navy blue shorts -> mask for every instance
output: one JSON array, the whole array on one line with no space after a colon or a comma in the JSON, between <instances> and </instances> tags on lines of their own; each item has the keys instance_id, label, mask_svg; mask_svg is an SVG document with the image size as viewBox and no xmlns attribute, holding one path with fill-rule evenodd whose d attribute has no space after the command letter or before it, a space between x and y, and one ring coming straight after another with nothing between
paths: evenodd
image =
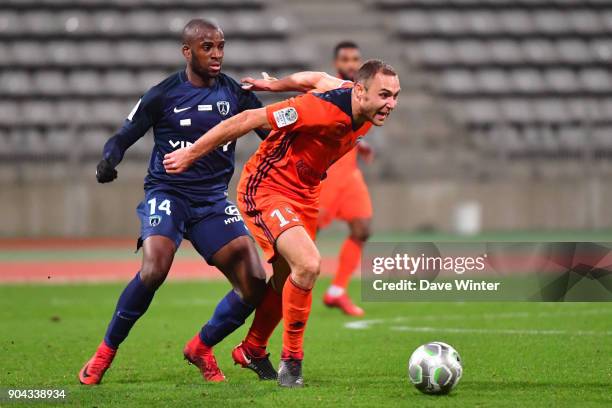
<instances>
[{"instance_id":1,"label":"navy blue shorts","mask_svg":"<svg viewBox=\"0 0 612 408\"><path fill-rule=\"evenodd\" d=\"M145 199L137 206L137 213L141 222L141 241L151 236L158 235L164 236L174 241L178 250L183 237L188 239L210 265L214 254L225 245L236 238L250 234L237 207L223 195L216 197L209 203L198 205L190 204L185 198L167 191L159 190L147 190L145 194Z\"/></svg>"}]
</instances>

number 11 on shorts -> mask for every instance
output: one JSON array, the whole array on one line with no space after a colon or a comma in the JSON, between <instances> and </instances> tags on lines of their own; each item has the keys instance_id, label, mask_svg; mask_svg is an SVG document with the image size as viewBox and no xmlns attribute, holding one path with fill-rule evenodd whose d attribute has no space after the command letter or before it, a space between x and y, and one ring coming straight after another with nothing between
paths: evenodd
<instances>
[{"instance_id":1,"label":"number 11 on shorts","mask_svg":"<svg viewBox=\"0 0 612 408\"><path fill-rule=\"evenodd\" d=\"M283 216L280 209L274 209L271 213L271 217L276 217L278 220L280 224L279 225L281 228L285 226L291 222L299 222L299 219L291 209L286 207L284 210L285 214L288 217ZM288 221L287 218L291 218Z\"/></svg>"}]
</instances>

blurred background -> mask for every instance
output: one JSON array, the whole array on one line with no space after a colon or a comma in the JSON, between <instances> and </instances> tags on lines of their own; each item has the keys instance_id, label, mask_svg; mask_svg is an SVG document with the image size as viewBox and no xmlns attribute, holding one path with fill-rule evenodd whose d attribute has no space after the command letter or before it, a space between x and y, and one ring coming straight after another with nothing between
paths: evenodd
<instances>
[{"instance_id":1,"label":"blurred background","mask_svg":"<svg viewBox=\"0 0 612 408\"><path fill-rule=\"evenodd\" d=\"M193 0L3 0L0 5L0 237L98 237L137 236L139 228L134 210L143 195L142 184L153 142L150 134L131 148L118 168L119 178L109 185L98 185L94 173L105 141L114 134L144 91L184 65L180 49L179 33L186 22L197 16L218 21L227 39L223 71L237 78L266 71L276 77L298 70L324 70L332 73L332 49L339 40L357 41L365 58L382 58L398 69L403 88L399 105L384 128L374 132L370 139L377 151L377 161L363 167L374 202L374 231L475 233L490 231L602 230L612 227L612 1L608 0L260 0L203 1ZM235 182L245 160L257 148L258 139L253 135L238 142ZM279 95L261 94L264 104L279 100Z\"/></svg>"}]
</instances>

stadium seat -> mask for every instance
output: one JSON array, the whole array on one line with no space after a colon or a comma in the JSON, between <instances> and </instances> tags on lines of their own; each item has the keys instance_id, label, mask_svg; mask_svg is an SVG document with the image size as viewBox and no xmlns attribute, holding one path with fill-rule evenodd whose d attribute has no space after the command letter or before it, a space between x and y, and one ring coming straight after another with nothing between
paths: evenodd
<instances>
[{"instance_id":1,"label":"stadium seat","mask_svg":"<svg viewBox=\"0 0 612 408\"><path fill-rule=\"evenodd\" d=\"M20 14L16 12L9 10L2 10L0 13L0 35L15 35L21 33L26 27L21 20Z\"/></svg>"},{"instance_id":2,"label":"stadium seat","mask_svg":"<svg viewBox=\"0 0 612 408\"><path fill-rule=\"evenodd\" d=\"M493 62L500 64L505 64L518 65L522 63L524 59L520 45L515 40L497 40L489 43L488 47Z\"/></svg>"},{"instance_id":3,"label":"stadium seat","mask_svg":"<svg viewBox=\"0 0 612 408\"><path fill-rule=\"evenodd\" d=\"M67 153L76 142L75 139L77 137L81 137L81 135L75 135L73 131L67 128L61 127L63 128L53 128L49 129L46 133L45 144L47 152L56 155L62 155Z\"/></svg>"},{"instance_id":4,"label":"stadium seat","mask_svg":"<svg viewBox=\"0 0 612 408\"><path fill-rule=\"evenodd\" d=\"M171 72L164 71L160 71L146 70L139 73L138 76L137 82L135 85L138 94L142 94L148 89L162 81Z\"/></svg>"},{"instance_id":5,"label":"stadium seat","mask_svg":"<svg viewBox=\"0 0 612 408\"><path fill-rule=\"evenodd\" d=\"M63 124L77 125L84 124L90 124L91 122L95 122L96 117L96 113L91 109L90 104L73 98L65 100L58 104L58 121Z\"/></svg>"},{"instance_id":6,"label":"stadium seat","mask_svg":"<svg viewBox=\"0 0 612 408\"><path fill-rule=\"evenodd\" d=\"M18 42L13 42L11 55L13 56L13 63L18 65L31 67L34 66L44 66L48 65L49 61L47 57L47 49L44 44L36 41L20 41Z\"/></svg>"},{"instance_id":7,"label":"stadium seat","mask_svg":"<svg viewBox=\"0 0 612 408\"><path fill-rule=\"evenodd\" d=\"M427 65L440 65L451 64L457 59L452 45L445 41L439 40L427 40L418 43L413 47L408 47L407 52L408 58Z\"/></svg>"},{"instance_id":8,"label":"stadium seat","mask_svg":"<svg viewBox=\"0 0 612 408\"><path fill-rule=\"evenodd\" d=\"M560 128L558 136L559 136L559 142L561 149L569 151L579 151L584 148L587 137L586 137L584 128L573 126L565 126Z\"/></svg>"},{"instance_id":9,"label":"stadium seat","mask_svg":"<svg viewBox=\"0 0 612 408\"><path fill-rule=\"evenodd\" d=\"M476 84L472 75L469 70L448 70L442 72L440 84L443 90L448 93L466 94L474 92L476 88Z\"/></svg>"},{"instance_id":10,"label":"stadium seat","mask_svg":"<svg viewBox=\"0 0 612 408\"><path fill-rule=\"evenodd\" d=\"M487 99L479 99L464 103L464 109L465 112L462 119L469 124L483 125L495 123L500 119L500 113L497 105L493 100Z\"/></svg>"},{"instance_id":11,"label":"stadium seat","mask_svg":"<svg viewBox=\"0 0 612 408\"><path fill-rule=\"evenodd\" d=\"M96 11L92 17L92 29L96 32L105 35L123 35L130 29L126 22L124 13L117 11L105 10L103 11Z\"/></svg>"},{"instance_id":12,"label":"stadium seat","mask_svg":"<svg viewBox=\"0 0 612 408\"><path fill-rule=\"evenodd\" d=\"M102 75L101 86L104 93L120 96L131 96L140 94L142 91L136 78L132 72L124 70L108 70Z\"/></svg>"},{"instance_id":13,"label":"stadium seat","mask_svg":"<svg viewBox=\"0 0 612 408\"><path fill-rule=\"evenodd\" d=\"M67 85L65 75L60 71L52 71L40 70L35 73L32 78L33 84L32 83L34 93L40 93L44 95L61 95L66 92Z\"/></svg>"},{"instance_id":14,"label":"stadium seat","mask_svg":"<svg viewBox=\"0 0 612 408\"><path fill-rule=\"evenodd\" d=\"M477 65L489 62L491 58L489 52L489 48L482 41L476 40L465 40L463 41L459 41L456 46L456 52L458 61L471 65Z\"/></svg>"},{"instance_id":15,"label":"stadium seat","mask_svg":"<svg viewBox=\"0 0 612 408\"><path fill-rule=\"evenodd\" d=\"M512 71L511 75L514 89L519 92L529 94L535 94L543 92L546 88L541 74L537 69L525 68L520 68Z\"/></svg>"},{"instance_id":16,"label":"stadium seat","mask_svg":"<svg viewBox=\"0 0 612 408\"><path fill-rule=\"evenodd\" d=\"M91 70L83 71L85 70L75 70L69 74L68 79L69 86L72 92L82 95L94 95L104 90L99 74L95 71Z\"/></svg>"},{"instance_id":17,"label":"stadium seat","mask_svg":"<svg viewBox=\"0 0 612 408\"><path fill-rule=\"evenodd\" d=\"M555 48L551 41L542 39L536 39L527 41L522 42L523 54L525 57L525 61L534 64L547 64L551 65L559 61L559 57Z\"/></svg>"},{"instance_id":18,"label":"stadium seat","mask_svg":"<svg viewBox=\"0 0 612 408\"><path fill-rule=\"evenodd\" d=\"M581 85L586 91L596 93L608 93L612 92L612 79L610 76L610 71L602 68L597 68L591 69L587 68L580 71L579 76Z\"/></svg>"},{"instance_id":19,"label":"stadium seat","mask_svg":"<svg viewBox=\"0 0 612 408\"><path fill-rule=\"evenodd\" d=\"M58 32L64 31L66 33L74 36L92 33L96 31L96 26L90 14L82 11L69 10L71 11L61 12L57 17L57 23L60 28Z\"/></svg>"},{"instance_id":20,"label":"stadium seat","mask_svg":"<svg viewBox=\"0 0 612 408\"><path fill-rule=\"evenodd\" d=\"M547 85L553 92L564 93L569 93L578 91L580 87L577 78L572 70L564 68L554 68L552 69L548 69L544 71L544 79Z\"/></svg>"},{"instance_id":21,"label":"stadium seat","mask_svg":"<svg viewBox=\"0 0 612 408\"><path fill-rule=\"evenodd\" d=\"M408 12L404 12L399 15L395 24L395 27L400 34L409 36L414 35L419 35L430 34L434 32L433 22L431 21L430 14L426 12L418 10Z\"/></svg>"},{"instance_id":22,"label":"stadium seat","mask_svg":"<svg viewBox=\"0 0 612 408\"><path fill-rule=\"evenodd\" d=\"M479 70L476 74L476 79L478 84L478 88L481 92L490 93L502 93L511 91L511 83L503 70L497 69L490 69L488 70Z\"/></svg>"},{"instance_id":23,"label":"stadium seat","mask_svg":"<svg viewBox=\"0 0 612 408\"><path fill-rule=\"evenodd\" d=\"M101 156L103 149L104 145L108 139L113 134L108 134L105 128L97 127L85 129L82 133L80 133L78 138L79 140L80 146L84 153L96 157Z\"/></svg>"},{"instance_id":24,"label":"stadium seat","mask_svg":"<svg viewBox=\"0 0 612 408\"><path fill-rule=\"evenodd\" d=\"M432 23L435 30L440 33L449 36L464 33L468 31L468 25L466 21L464 21L462 14L450 11L434 12L431 16Z\"/></svg>"},{"instance_id":25,"label":"stadium seat","mask_svg":"<svg viewBox=\"0 0 612 408\"><path fill-rule=\"evenodd\" d=\"M533 102L535 116L538 121L553 124L568 122L568 115L563 100L555 98L547 98L545 99L537 100Z\"/></svg>"},{"instance_id":26,"label":"stadium seat","mask_svg":"<svg viewBox=\"0 0 612 408\"><path fill-rule=\"evenodd\" d=\"M111 52L111 55L114 54L114 58L110 57L111 59L126 65L133 66L137 66L151 64L155 58L163 58L163 56L154 55L154 51L151 45L147 46L141 42L131 40L127 41L123 41L118 43L114 53Z\"/></svg>"},{"instance_id":27,"label":"stadium seat","mask_svg":"<svg viewBox=\"0 0 612 408\"><path fill-rule=\"evenodd\" d=\"M468 16L471 32L477 35L487 36L492 34L499 33L504 27L498 16L498 14L492 11L484 11L476 10L476 11L469 13Z\"/></svg>"},{"instance_id":28,"label":"stadium seat","mask_svg":"<svg viewBox=\"0 0 612 408\"><path fill-rule=\"evenodd\" d=\"M0 91L4 96L17 95L26 95L33 92L31 76L27 72L14 70L8 71L3 71L0 75Z\"/></svg>"},{"instance_id":29,"label":"stadium seat","mask_svg":"<svg viewBox=\"0 0 612 408\"><path fill-rule=\"evenodd\" d=\"M604 32L606 31L597 12L589 10L576 10L568 13L570 27L578 34L594 34Z\"/></svg>"},{"instance_id":30,"label":"stadium seat","mask_svg":"<svg viewBox=\"0 0 612 408\"><path fill-rule=\"evenodd\" d=\"M31 126L35 125L46 126L59 123L59 119L57 113L57 104L49 101L37 100L28 100L23 103L21 108L22 112L21 114L23 123Z\"/></svg>"},{"instance_id":31,"label":"stadium seat","mask_svg":"<svg viewBox=\"0 0 612 408\"><path fill-rule=\"evenodd\" d=\"M500 109L503 120L512 123L530 123L534 121L534 112L530 99L510 98L501 100L500 105Z\"/></svg>"},{"instance_id":32,"label":"stadium seat","mask_svg":"<svg viewBox=\"0 0 612 408\"><path fill-rule=\"evenodd\" d=\"M578 64L586 63L590 62L592 58L588 45L584 42L575 38L570 40L565 40L559 41L558 45L557 45L560 58L562 62Z\"/></svg>"},{"instance_id":33,"label":"stadium seat","mask_svg":"<svg viewBox=\"0 0 612 408\"><path fill-rule=\"evenodd\" d=\"M594 60L599 62L608 63L612 63L612 40L606 39L601 40L594 40L590 42L590 48Z\"/></svg>"},{"instance_id":34,"label":"stadium seat","mask_svg":"<svg viewBox=\"0 0 612 408\"><path fill-rule=\"evenodd\" d=\"M565 12L558 10L545 10L543 11L535 11L533 14L534 23L538 30L540 32L544 34L557 34L567 32L570 26L570 25Z\"/></svg>"},{"instance_id":35,"label":"stadium seat","mask_svg":"<svg viewBox=\"0 0 612 408\"><path fill-rule=\"evenodd\" d=\"M80 50L76 43L69 41L62 40L60 41L52 41L46 44L49 55L48 63L60 66L69 66L78 62L80 58Z\"/></svg>"},{"instance_id":36,"label":"stadium seat","mask_svg":"<svg viewBox=\"0 0 612 408\"><path fill-rule=\"evenodd\" d=\"M0 126L8 127L16 125L20 123L21 121L20 113L22 112L21 106L13 101L0 100Z\"/></svg>"},{"instance_id":37,"label":"stadium seat","mask_svg":"<svg viewBox=\"0 0 612 408\"><path fill-rule=\"evenodd\" d=\"M40 36L61 32L64 28L61 21L56 14L43 11L36 11L29 11L21 15L21 23L23 28L36 35L42 35Z\"/></svg>"},{"instance_id":38,"label":"stadium seat","mask_svg":"<svg viewBox=\"0 0 612 408\"><path fill-rule=\"evenodd\" d=\"M512 35L530 35L538 31L534 23L531 14L523 10L511 10L500 14L500 19L499 23L505 33Z\"/></svg>"}]
</instances>

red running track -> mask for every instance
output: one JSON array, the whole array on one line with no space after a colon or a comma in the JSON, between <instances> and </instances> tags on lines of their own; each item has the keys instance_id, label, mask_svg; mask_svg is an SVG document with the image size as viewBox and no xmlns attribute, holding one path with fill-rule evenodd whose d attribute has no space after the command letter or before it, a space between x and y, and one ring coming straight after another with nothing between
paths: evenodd
<instances>
[{"instance_id":1,"label":"red running track","mask_svg":"<svg viewBox=\"0 0 612 408\"><path fill-rule=\"evenodd\" d=\"M94 261L34 261L0 262L0 283L33 283L100 282L127 281L137 272L140 266L140 260L103 261L98 260ZM198 259L188 260L176 259L170 271L168 279L173 280L218 279L224 279L223 275L215 268ZM336 269L336 259L322 259L322 270L324 274L332 274ZM267 273L271 273L271 265L265 265Z\"/></svg>"}]
</instances>

